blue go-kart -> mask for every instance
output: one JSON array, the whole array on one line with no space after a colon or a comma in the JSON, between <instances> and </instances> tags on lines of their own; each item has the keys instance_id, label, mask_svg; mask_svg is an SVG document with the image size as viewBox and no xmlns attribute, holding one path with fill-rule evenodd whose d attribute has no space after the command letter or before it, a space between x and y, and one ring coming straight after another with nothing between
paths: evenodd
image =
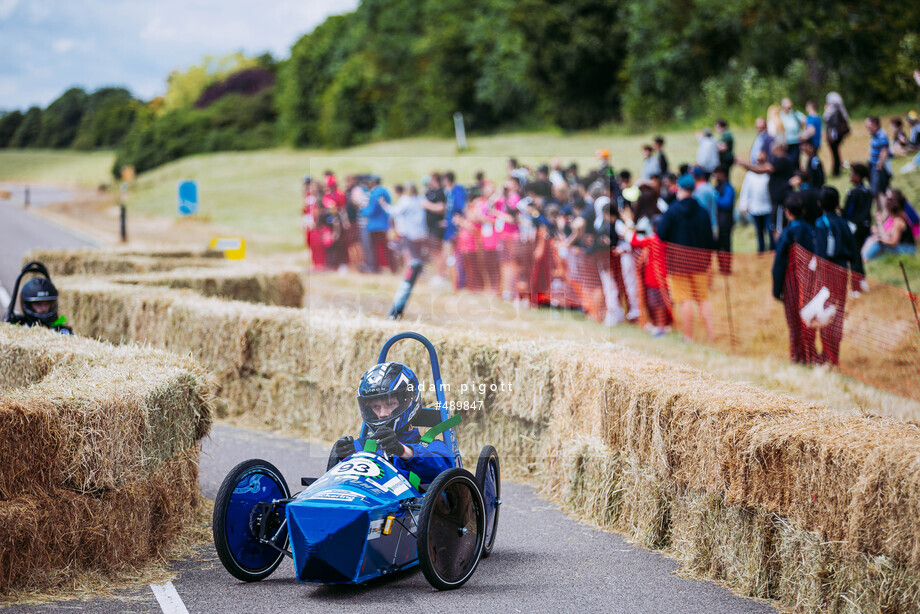
<instances>
[{"instance_id":1,"label":"blue go-kart","mask_svg":"<svg viewBox=\"0 0 920 614\"><path fill-rule=\"evenodd\" d=\"M388 350L396 341L409 338L421 342L428 350L439 407L419 409L412 426L431 427L423 437L429 442L440 436L453 453L452 467L441 472L430 484L422 484L414 473L403 475L383 454L375 451L375 440L369 439L364 452L356 452L340 462L333 450L322 478L301 478L305 489L292 497L282 474L270 463L256 458L239 464L225 478L216 497L213 519L213 534L217 553L226 570L238 579L249 582L262 580L272 574L286 555L292 557L298 581L332 584L357 584L420 564L427 581L438 590L459 588L472 576L481 558L490 555L496 538L501 500L499 459L494 447L486 445L479 456L475 476L463 468L454 428L461 417L448 415L435 348L425 337L408 331L389 338L380 352L378 363L386 362ZM367 423L362 424L361 437L369 435Z\"/></svg>"}]
</instances>

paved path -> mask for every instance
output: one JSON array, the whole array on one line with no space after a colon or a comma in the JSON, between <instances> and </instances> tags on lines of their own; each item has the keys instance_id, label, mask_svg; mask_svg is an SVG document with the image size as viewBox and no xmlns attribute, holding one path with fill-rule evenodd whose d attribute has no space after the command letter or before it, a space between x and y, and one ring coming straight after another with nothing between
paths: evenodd
<instances>
[{"instance_id":1,"label":"paved path","mask_svg":"<svg viewBox=\"0 0 920 614\"><path fill-rule=\"evenodd\" d=\"M96 245L91 240L45 221L24 208L24 189L22 184L13 184L5 183L0 185L0 191L4 190L12 192L12 199L0 199L0 289L0 305L5 311L7 294L12 293L15 280L21 269L23 256L29 249L44 248L78 248ZM74 195L69 191L47 186L31 186L30 191L31 208L71 199Z\"/></svg>"},{"instance_id":2,"label":"paved path","mask_svg":"<svg viewBox=\"0 0 920 614\"><path fill-rule=\"evenodd\" d=\"M268 580L252 584L238 582L223 569L211 546L201 548L195 557L173 565L179 575L172 583L189 613L289 613L312 612L335 613L374 612L397 614L406 612L461 613L503 612L568 613L572 612L685 614L762 613L774 611L767 605L738 597L713 583L685 579L673 573L679 565L659 554L631 546L619 536L585 526L565 516L558 507L543 500L528 486L505 482L498 538L492 556L482 561L472 579L459 590L440 593L431 588L420 571L411 570L365 586L328 586L296 583L292 563L286 560ZM281 438L218 424L206 444L201 462L201 484L204 495L213 498L225 474L238 462L255 456L275 463L296 492L302 475L317 475L324 469L329 449L295 439ZM9 613L39 613L68 611L114 614L118 612L162 612L152 590L145 587L111 599L9 608Z\"/></svg>"}]
</instances>

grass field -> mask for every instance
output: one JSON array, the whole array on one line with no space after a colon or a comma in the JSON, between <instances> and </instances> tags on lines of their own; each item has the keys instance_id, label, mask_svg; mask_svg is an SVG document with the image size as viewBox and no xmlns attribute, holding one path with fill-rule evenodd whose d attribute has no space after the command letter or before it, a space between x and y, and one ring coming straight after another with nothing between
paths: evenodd
<instances>
[{"instance_id":1,"label":"grass field","mask_svg":"<svg viewBox=\"0 0 920 614\"><path fill-rule=\"evenodd\" d=\"M604 146L612 151L614 168L639 168L641 148L654 134L542 134L510 134L473 138L470 152L458 153L451 139L414 139L377 143L347 150L335 151L277 149L253 152L199 155L180 160L140 176L127 194L130 227L146 224L150 234L162 236L165 242L190 236L188 230L199 230L196 240L210 232L231 232L246 237L252 254L286 253L292 256L304 248L299 222L301 203L301 176L308 173L318 177L328 168L341 175L352 172L375 172L383 176L386 185L416 180L433 170L454 170L462 182L469 182L479 169L494 177L504 177L507 158L513 156L524 163L533 164L559 158L563 163L576 162L584 169L595 165L594 151ZM94 187L108 178L113 158L111 153L27 152L0 152L0 180L23 180L80 184ZM314 276L311 282L313 292L325 284L339 287L344 294L364 295L361 301L384 304L378 311L385 312L396 278L364 281L331 278L320 283L321 276ZM190 178L199 181L202 211L194 220L176 218L175 198L176 182ZM696 143L693 131L664 132L672 165L695 158ZM903 280L897 259L889 258L869 263L869 276L903 288ZM772 377L762 381L755 367L741 369L739 377L798 395L808 388L805 383L783 384ZM859 160L867 153L868 134L858 126L842 151L844 159ZM894 181L914 203L920 202L920 171L905 176L896 172ZM687 347L676 346L665 353L672 359L687 353L699 354L687 361L703 368L714 362L712 351L689 352ZM738 227L735 237L736 251L754 251L753 229ZM920 290L920 257L905 258L913 289ZM752 129L734 130L738 153L746 152L754 135ZM587 322L569 319L558 323L580 335ZM109 212L98 217L112 232L117 227ZM635 331L635 343L645 345L649 340L643 331ZM734 369L731 360L715 369L723 375ZM846 189L845 176L832 181L842 191ZM868 400L853 403L864 408L878 404ZM740 186L742 173L737 170L732 182ZM629 338L634 332L618 332L613 336ZM588 335L594 337L602 333L599 329ZM110 206L116 197L110 192ZM78 215L77 208L67 214Z\"/></svg>"}]
</instances>

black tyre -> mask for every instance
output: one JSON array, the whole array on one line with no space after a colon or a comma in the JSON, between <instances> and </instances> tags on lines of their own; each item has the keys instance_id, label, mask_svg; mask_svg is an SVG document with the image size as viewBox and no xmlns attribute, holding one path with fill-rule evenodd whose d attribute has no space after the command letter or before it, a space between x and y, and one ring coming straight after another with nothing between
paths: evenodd
<instances>
[{"instance_id":1,"label":"black tyre","mask_svg":"<svg viewBox=\"0 0 920 614\"><path fill-rule=\"evenodd\" d=\"M461 468L453 468L444 471L433 481L426 492L420 513L417 544L420 565L428 582L439 591L459 588L472 576L482 555L484 542L485 516L485 506L480 489L473 475Z\"/></svg>"},{"instance_id":2,"label":"black tyre","mask_svg":"<svg viewBox=\"0 0 920 614\"><path fill-rule=\"evenodd\" d=\"M501 501L501 487L499 459L496 451L493 446L487 445L482 450L478 460L476 472L476 479L483 496L485 507L485 532L483 552L483 558L490 555L494 545L498 527Z\"/></svg>"},{"instance_id":3,"label":"black tyre","mask_svg":"<svg viewBox=\"0 0 920 614\"><path fill-rule=\"evenodd\" d=\"M239 463L225 478L215 500L212 528L216 551L223 565L231 575L243 581L252 582L267 578L276 568L284 557L283 553L259 541L258 531L258 518L252 513L257 504L290 498L290 490L278 469L266 461L257 458ZM271 519L267 526L272 534L280 528L284 519L282 514ZM275 543L282 548L287 548L288 537L286 526Z\"/></svg>"}]
</instances>

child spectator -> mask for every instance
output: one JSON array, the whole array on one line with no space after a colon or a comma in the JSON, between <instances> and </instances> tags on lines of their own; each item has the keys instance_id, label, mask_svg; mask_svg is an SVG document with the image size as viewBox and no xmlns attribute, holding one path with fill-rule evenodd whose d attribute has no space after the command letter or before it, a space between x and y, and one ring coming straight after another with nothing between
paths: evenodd
<instances>
[{"instance_id":1,"label":"child spectator","mask_svg":"<svg viewBox=\"0 0 920 614\"><path fill-rule=\"evenodd\" d=\"M823 187L825 183L825 174L822 162L817 154L815 144L810 140L802 143L801 148L805 160L803 181L806 188L819 189Z\"/></svg>"},{"instance_id":2,"label":"child spectator","mask_svg":"<svg viewBox=\"0 0 920 614\"><path fill-rule=\"evenodd\" d=\"M866 243L862 251L863 257L867 260L875 259L885 254L907 255L916 253L916 240L910 225L910 221L905 212L905 198L899 190L890 190L889 197L885 201L884 217L879 211L879 221L872 230L872 236Z\"/></svg>"},{"instance_id":3,"label":"child spectator","mask_svg":"<svg viewBox=\"0 0 920 614\"><path fill-rule=\"evenodd\" d=\"M669 332L672 319L670 308L670 301L667 295L666 280L667 270L665 245L657 235L658 226L663 216L657 215L651 219L651 232L645 236L630 231L627 235L631 247L637 251L641 250L641 271L645 304L648 312L650 324L650 331L656 338Z\"/></svg>"},{"instance_id":4,"label":"child spectator","mask_svg":"<svg viewBox=\"0 0 920 614\"><path fill-rule=\"evenodd\" d=\"M797 270L801 256L792 251L795 244L808 252L814 253L814 229L800 219L804 213L804 204L799 194L791 194L784 203L784 212L788 223L778 241L772 272L773 280L773 296L783 304L790 335L790 355L793 362L808 364L816 361L815 336L814 329L808 327L803 323L799 312L804 304L804 292Z\"/></svg>"},{"instance_id":5,"label":"child spectator","mask_svg":"<svg viewBox=\"0 0 920 614\"><path fill-rule=\"evenodd\" d=\"M850 224L858 249L861 249L869 236L871 231L872 219L871 211L872 203L872 195L865 185L865 181L869 176L869 169L863 164L855 164L851 167L850 176L851 188L847 191L843 216Z\"/></svg>"},{"instance_id":6,"label":"child spectator","mask_svg":"<svg viewBox=\"0 0 920 614\"><path fill-rule=\"evenodd\" d=\"M839 194L835 188L829 186L822 189L819 195L819 200L823 213L816 223L816 255L820 257L818 276L821 284L825 284L830 293L828 303L835 308L834 316L828 324L820 329L822 345L822 355L819 361L835 365L839 365L839 351L842 335L847 289L848 267L852 274L854 291L862 287L864 273L862 261L854 238L846 221L837 214L839 203Z\"/></svg>"}]
</instances>

